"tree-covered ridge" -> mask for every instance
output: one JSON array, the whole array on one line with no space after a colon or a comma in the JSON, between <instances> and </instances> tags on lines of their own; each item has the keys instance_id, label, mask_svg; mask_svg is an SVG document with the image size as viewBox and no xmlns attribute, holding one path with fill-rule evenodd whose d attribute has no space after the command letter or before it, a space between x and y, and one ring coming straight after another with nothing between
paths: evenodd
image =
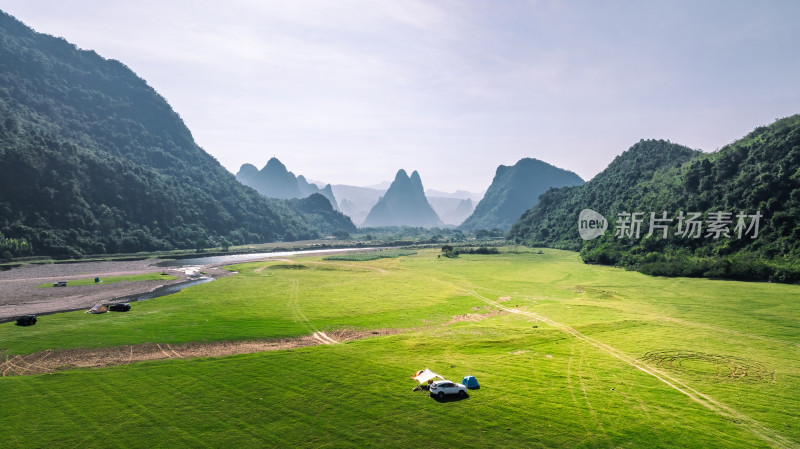
<instances>
[{"instance_id":1,"label":"tree-covered ridge","mask_svg":"<svg viewBox=\"0 0 800 449\"><path fill-rule=\"evenodd\" d=\"M285 200L293 209L298 211L307 223L317 229L325 235L335 235L337 231L344 231L348 233L355 232L357 229L349 217L338 211L333 208L329 199L320 193L314 193L309 196L301 199L293 199Z\"/></svg>"},{"instance_id":2,"label":"tree-covered ridge","mask_svg":"<svg viewBox=\"0 0 800 449\"><path fill-rule=\"evenodd\" d=\"M197 146L180 117L157 92L122 63L104 59L92 51L81 50L62 39L35 32L12 17L0 11L0 230L5 238L29 242L33 254L59 256L194 247L228 242L243 243L318 236L318 232L286 205L266 199L253 190L242 185L213 158Z\"/></svg>"},{"instance_id":3,"label":"tree-covered ridge","mask_svg":"<svg viewBox=\"0 0 800 449\"><path fill-rule=\"evenodd\" d=\"M669 164L647 176L641 176L633 182L625 181L624 173L611 165L585 186L571 190L556 190L544 195L541 204L527 213L508 235L511 239L532 244L543 244L580 250L584 261L624 266L655 274L724 277L759 280L800 281L800 267L797 263L800 253L800 115L795 115L756 129L745 137L713 153L685 153L689 157L680 163ZM599 238L585 242L578 237L578 215L583 208L595 209L607 218L611 229ZM639 238L616 238L615 229L622 212L643 212L643 222ZM701 228L700 236L679 234L679 216L687 217L689 212L700 213ZM652 211L659 218L666 211L669 227L667 239L658 231L647 238ZM716 239L708 226L718 218L723 221L728 237L721 235ZM599 187L610 175L619 180L621 189L611 191ZM749 228L757 214L759 227L758 237L753 238L755 229ZM736 228L741 220L747 226L741 238ZM632 159L627 152L617 158Z\"/></svg>"},{"instance_id":4,"label":"tree-covered ridge","mask_svg":"<svg viewBox=\"0 0 800 449\"><path fill-rule=\"evenodd\" d=\"M523 158L512 167L501 165L497 168L495 176L485 195L477 205L472 214L459 227L466 230L485 229L497 229L507 230L518 220L523 213L535 205L541 195L551 188L580 185L585 182L573 172L559 168L537 159L529 158Z\"/></svg>"},{"instance_id":5,"label":"tree-covered ridge","mask_svg":"<svg viewBox=\"0 0 800 449\"><path fill-rule=\"evenodd\" d=\"M614 159L606 169L581 186L564 187L551 190L540 196L538 204L524 213L512 227L508 234L509 239L530 244L543 244L564 249L579 250L583 241L579 237L576 224L580 211L587 208L595 210L603 214L615 212L617 209L627 207L628 201L637 184L650 179L657 173L679 165L700 154L700 152L663 140L642 140Z\"/></svg>"}]
</instances>

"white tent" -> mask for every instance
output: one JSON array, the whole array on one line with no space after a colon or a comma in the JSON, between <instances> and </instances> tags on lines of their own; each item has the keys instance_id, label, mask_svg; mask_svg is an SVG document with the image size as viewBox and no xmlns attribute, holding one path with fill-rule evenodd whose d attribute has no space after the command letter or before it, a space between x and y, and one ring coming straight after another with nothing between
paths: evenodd
<instances>
[{"instance_id":1,"label":"white tent","mask_svg":"<svg viewBox=\"0 0 800 449\"><path fill-rule=\"evenodd\" d=\"M426 368L427 369L417 372L416 375L412 377L421 384L428 382L428 380L436 378L443 379L443 377L437 374Z\"/></svg>"}]
</instances>

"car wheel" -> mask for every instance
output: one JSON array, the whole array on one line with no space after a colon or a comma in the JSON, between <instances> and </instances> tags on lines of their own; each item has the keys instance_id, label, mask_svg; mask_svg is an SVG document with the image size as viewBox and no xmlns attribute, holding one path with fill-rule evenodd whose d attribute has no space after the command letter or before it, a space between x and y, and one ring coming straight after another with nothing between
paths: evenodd
<instances>
[{"instance_id":1,"label":"car wheel","mask_svg":"<svg viewBox=\"0 0 800 449\"><path fill-rule=\"evenodd\" d=\"M443 400L445 395L444 394L443 392L439 392L437 395L437 397L439 400Z\"/></svg>"},{"instance_id":2,"label":"car wheel","mask_svg":"<svg viewBox=\"0 0 800 449\"><path fill-rule=\"evenodd\" d=\"M466 397L467 394L466 393L464 390L460 390L459 392L459 396L462 398Z\"/></svg>"}]
</instances>

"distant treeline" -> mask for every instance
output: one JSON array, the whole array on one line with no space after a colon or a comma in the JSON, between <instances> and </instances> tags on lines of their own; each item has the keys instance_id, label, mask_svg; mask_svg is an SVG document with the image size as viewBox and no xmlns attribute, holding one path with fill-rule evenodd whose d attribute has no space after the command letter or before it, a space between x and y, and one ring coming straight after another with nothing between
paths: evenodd
<instances>
[{"instance_id":1,"label":"distant treeline","mask_svg":"<svg viewBox=\"0 0 800 449\"><path fill-rule=\"evenodd\" d=\"M475 247L458 246L448 245L443 245L441 249L442 253L445 257L452 258L458 257L461 254L477 254L482 255L495 254L499 254L499 249L496 247L483 246Z\"/></svg>"}]
</instances>

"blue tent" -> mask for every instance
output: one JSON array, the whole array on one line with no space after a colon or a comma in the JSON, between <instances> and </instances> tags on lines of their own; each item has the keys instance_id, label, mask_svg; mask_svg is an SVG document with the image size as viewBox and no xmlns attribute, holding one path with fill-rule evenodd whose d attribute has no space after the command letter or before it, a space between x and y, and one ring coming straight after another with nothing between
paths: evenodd
<instances>
[{"instance_id":1,"label":"blue tent","mask_svg":"<svg viewBox=\"0 0 800 449\"><path fill-rule=\"evenodd\" d=\"M480 388L480 384L479 386L477 379L473 376L470 375L466 376L462 379L462 384L466 386L469 389L476 389Z\"/></svg>"}]
</instances>

